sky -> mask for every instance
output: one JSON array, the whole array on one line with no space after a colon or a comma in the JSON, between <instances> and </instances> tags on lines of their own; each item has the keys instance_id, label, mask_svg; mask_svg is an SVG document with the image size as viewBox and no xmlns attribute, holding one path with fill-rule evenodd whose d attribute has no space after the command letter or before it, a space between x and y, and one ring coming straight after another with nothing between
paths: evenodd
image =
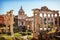
<instances>
[{"instance_id":1,"label":"sky","mask_svg":"<svg viewBox=\"0 0 60 40\"><path fill-rule=\"evenodd\" d=\"M8 11L13 9L14 11L13 10L14 15L18 15L18 12L22 5L24 12L25 10L25 14L29 15L27 16L32 16L33 14L33 13L32 9L36 8L40 8L39 9L44 6L47 6L49 9L54 10L59 10L60 12L60 0L0 0L0 14L6 14L7 12Z\"/></svg>"}]
</instances>

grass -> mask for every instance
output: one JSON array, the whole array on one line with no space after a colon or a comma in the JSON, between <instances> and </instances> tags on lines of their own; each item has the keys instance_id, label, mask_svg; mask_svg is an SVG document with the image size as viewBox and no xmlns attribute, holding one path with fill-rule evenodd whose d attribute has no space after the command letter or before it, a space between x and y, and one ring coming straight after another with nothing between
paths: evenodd
<instances>
[{"instance_id":1,"label":"grass","mask_svg":"<svg viewBox=\"0 0 60 40\"><path fill-rule=\"evenodd\" d=\"M10 35L4 34L0 34L0 40L12 40L12 37Z\"/></svg>"},{"instance_id":2,"label":"grass","mask_svg":"<svg viewBox=\"0 0 60 40\"><path fill-rule=\"evenodd\" d=\"M14 38L17 40L22 40L24 39L20 37L27 36L29 37L26 37L30 40L33 38L31 35L29 35L27 34L32 32L24 32L20 33L14 33ZM12 40L12 37L10 35L4 34L0 34L0 40ZM26 35L21 35L24 34Z\"/></svg>"}]
</instances>

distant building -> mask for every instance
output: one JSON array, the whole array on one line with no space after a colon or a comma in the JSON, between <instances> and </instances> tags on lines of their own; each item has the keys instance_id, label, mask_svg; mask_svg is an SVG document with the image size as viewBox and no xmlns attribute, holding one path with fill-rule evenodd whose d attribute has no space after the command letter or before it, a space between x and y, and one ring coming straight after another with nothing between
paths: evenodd
<instances>
[{"instance_id":1,"label":"distant building","mask_svg":"<svg viewBox=\"0 0 60 40\"><path fill-rule=\"evenodd\" d=\"M27 30L28 29L32 30L32 25L33 27L32 23L33 24L32 20L33 22L33 17L28 17L25 13L25 12L22 8L22 6L18 12L18 16L17 14L14 18L15 23L14 21L14 25L20 27L20 28L24 26Z\"/></svg>"},{"instance_id":2,"label":"distant building","mask_svg":"<svg viewBox=\"0 0 60 40\"><path fill-rule=\"evenodd\" d=\"M4 19L3 15L0 15L0 24L4 24Z\"/></svg>"},{"instance_id":3,"label":"distant building","mask_svg":"<svg viewBox=\"0 0 60 40\"><path fill-rule=\"evenodd\" d=\"M17 15L14 17L14 20L15 22L14 23L17 26L21 28L22 27L25 26L27 29L33 30L33 27L34 27L34 16L29 17L25 14L25 11L23 9L21 5L21 8L19 9L19 11L18 11L18 15ZM40 13L48 13L48 14L51 13L53 15L54 13L53 12L57 13L57 11L54 10L51 10L46 7L46 6L41 7L41 9L40 9ZM53 23L55 26L57 26L57 17L56 17L54 19L53 18L50 20L50 17L48 17L48 20L49 20L48 22L48 24L50 24L51 26L53 26ZM41 27L42 22L43 23L42 17L41 14L40 14L40 19L39 19L39 27ZM46 21L47 19L45 19L46 17L44 17L44 27L46 27L47 21ZM46 15L44 14L44 15ZM59 19L60 20L60 18ZM53 22L54 21L54 23ZM56 14L57 15L57 14ZM52 20L52 21L51 20ZM50 22L51 21L51 22ZM60 23L60 22L59 22Z\"/></svg>"},{"instance_id":4,"label":"distant building","mask_svg":"<svg viewBox=\"0 0 60 40\"><path fill-rule=\"evenodd\" d=\"M3 15L0 15L0 33L4 33L14 31L12 30L13 26L13 18L14 20L13 15L13 10L8 11L6 14ZM11 26L12 26L12 27L11 28Z\"/></svg>"}]
</instances>

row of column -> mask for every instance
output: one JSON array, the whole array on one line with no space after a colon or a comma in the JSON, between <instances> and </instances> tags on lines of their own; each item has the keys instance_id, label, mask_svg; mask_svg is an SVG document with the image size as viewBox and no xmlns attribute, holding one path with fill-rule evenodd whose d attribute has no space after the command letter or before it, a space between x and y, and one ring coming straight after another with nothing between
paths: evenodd
<instances>
[{"instance_id":1,"label":"row of column","mask_svg":"<svg viewBox=\"0 0 60 40\"><path fill-rule=\"evenodd\" d=\"M44 13L42 13L42 18L38 15L40 15L40 9L33 9L34 19L34 28L33 33L33 37L36 38L38 37L39 29L39 18L43 20L40 20L43 22L41 23L40 24L40 25L43 29L44 31ZM50 23L50 27L55 27L55 12L54 12L50 13ZM46 13L47 17L46 15L46 20L47 24L46 22L46 26L48 29L48 23L49 19L48 21L48 15L49 13ZM56 12L57 16L57 27L59 27L59 14L57 13ZM52 16L53 13L53 17ZM51 24L52 24L52 25L51 26Z\"/></svg>"},{"instance_id":2,"label":"row of column","mask_svg":"<svg viewBox=\"0 0 60 40\"><path fill-rule=\"evenodd\" d=\"M55 13L53 13L53 18L51 13L50 15L50 27L55 27ZM42 25L39 25L43 27L41 28L44 29L44 13L42 13ZM59 14L57 12L57 18L56 16L57 20L57 27L59 27ZM48 28L48 20L49 22L48 18L48 14L46 14L46 20L47 24L46 22L46 28Z\"/></svg>"}]
</instances>

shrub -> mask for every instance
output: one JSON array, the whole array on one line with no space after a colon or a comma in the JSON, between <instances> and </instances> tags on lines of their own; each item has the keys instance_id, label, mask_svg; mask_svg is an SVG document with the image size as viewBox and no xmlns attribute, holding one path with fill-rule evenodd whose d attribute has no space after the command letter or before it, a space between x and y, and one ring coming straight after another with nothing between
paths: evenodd
<instances>
[{"instance_id":1,"label":"shrub","mask_svg":"<svg viewBox=\"0 0 60 40\"><path fill-rule=\"evenodd\" d=\"M12 37L6 37L6 40L12 40Z\"/></svg>"},{"instance_id":2,"label":"shrub","mask_svg":"<svg viewBox=\"0 0 60 40\"><path fill-rule=\"evenodd\" d=\"M31 32L28 32L27 35L31 35Z\"/></svg>"},{"instance_id":3,"label":"shrub","mask_svg":"<svg viewBox=\"0 0 60 40\"><path fill-rule=\"evenodd\" d=\"M14 32L15 33L19 32L19 28L17 27L15 27L13 28Z\"/></svg>"},{"instance_id":4,"label":"shrub","mask_svg":"<svg viewBox=\"0 0 60 40\"><path fill-rule=\"evenodd\" d=\"M20 33L23 35L21 36L24 36L28 33L25 32Z\"/></svg>"},{"instance_id":5,"label":"shrub","mask_svg":"<svg viewBox=\"0 0 60 40\"><path fill-rule=\"evenodd\" d=\"M17 33L15 33L14 36L17 37L21 36L21 34Z\"/></svg>"},{"instance_id":6,"label":"shrub","mask_svg":"<svg viewBox=\"0 0 60 40\"><path fill-rule=\"evenodd\" d=\"M28 40L30 40L34 37L30 35L29 35L28 38Z\"/></svg>"},{"instance_id":7,"label":"shrub","mask_svg":"<svg viewBox=\"0 0 60 40\"><path fill-rule=\"evenodd\" d=\"M16 33L13 35L15 36L15 40L22 40L21 35L22 34Z\"/></svg>"},{"instance_id":8,"label":"shrub","mask_svg":"<svg viewBox=\"0 0 60 40\"><path fill-rule=\"evenodd\" d=\"M23 40L23 38L19 37L15 37L15 40Z\"/></svg>"},{"instance_id":9,"label":"shrub","mask_svg":"<svg viewBox=\"0 0 60 40\"><path fill-rule=\"evenodd\" d=\"M11 40L13 39L9 36L2 36L1 35L0 40Z\"/></svg>"}]
</instances>

